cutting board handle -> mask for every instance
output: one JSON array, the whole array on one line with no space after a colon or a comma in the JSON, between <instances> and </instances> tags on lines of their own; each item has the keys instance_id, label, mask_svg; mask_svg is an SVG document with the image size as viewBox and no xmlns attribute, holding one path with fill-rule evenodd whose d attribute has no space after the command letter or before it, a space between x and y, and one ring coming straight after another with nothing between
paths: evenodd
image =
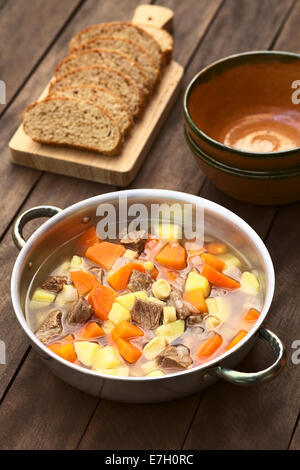
<instances>
[{"instance_id":1,"label":"cutting board handle","mask_svg":"<svg viewBox=\"0 0 300 470\"><path fill-rule=\"evenodd\" d=\"M132 22L136 24L147 24L155 26L161 28L165 29L170 32L172 32L173 26L173 20L174 14L172 10L168 8L156 5L149 5L145 4L137 7L134 13L133 17Z\"/></svg>"}]
</instances>

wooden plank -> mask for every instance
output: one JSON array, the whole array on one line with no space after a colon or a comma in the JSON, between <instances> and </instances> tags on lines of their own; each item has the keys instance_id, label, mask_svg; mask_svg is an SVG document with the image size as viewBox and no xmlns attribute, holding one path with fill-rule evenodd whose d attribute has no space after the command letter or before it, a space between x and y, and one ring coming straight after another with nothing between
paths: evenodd
<instances>
[{"instance_id":1,"label":"wooden plank","mask_svg":"<svg viewBox=\"0 0 300 470\"><path fill-rule=\"evenodd\" d=\"M29 75L65 23L75 10L82 2L81 0L70 0L62 2L58 0L46 1L48 0L31 0L25 4L23 0L15 0L6 2L2 5L0 19L0 50L1 72L0 79L6 83L6 103L8 104L18 90ZM6 105L0 105L0 115L6 110Z\"/></svg>"},{"instance_id":2,"label":"wooden plank","mask_svg":"<svg viewBox=\"0 0 300 470\"><path fill-rule=\"evenodd\" d=\"M5 430L0 435L0 449L13 449L17 450L40 449L72 449L84 431L85 426L97 403L97 399L89 396L77 390L58 379L45 367L41 367L40 359L34 352L30 352L28 360L18 375L14 387L9 396L9 406L1 405L0 416L1 421L6 423Z\"/></svg>"},{"instance_id":3,"label":"wooden plank","mask_svg":"<svg viewBox=\"0 0 300 470\"><path fill-rule=\"evenodd\" d=\"M64 207L73 202L105 191L105 186L81 181L70 178L45 174L40 180L23 209L43 202L47 196L47 203ZM8 280L2 284L0 293L4 295L0 310L1 323L0 328L6 338L9 347L7 365L1 381L2 393L12 377L27 346L27 341L22 331L18 328L11 309L8 292L9 292ZM195 20L195 26L199 35L195 35L195 30L189 29L189 33L185 32L185 43L188 47L187 51L195 48L205 31L203 24L207 25L209 21L205 15L206 11L210 19L220 2L216 0L208 5L204 0L201 3L203 15L200 22ZM10 240L10 234L8 234L0 247L0 259L2 259L7 271L3 274L3 278L8 279L14 257L16 252ZM87 9L90 4L86 4L76 19L81 24L78 28L71 23L68 27L72 30L71 34L67 30L63 36L65 40L78 29L94 21L94 12L91 8ZM31 79L31 87L26 94L27 100L30 93L34 93L34 83L38 84L37 80L42 81L50 70L45 62L45 69L39 68L37 72ZM40 405L44 409L39 411L43 417L52 420L52 411L45 403ZM27 429L27 439L34 447L36 429ZM4 400L3 407L10 407L11 391L16 385L13 383ZM51 383L51 395L59 400L60 388ZM131 3L126 8L125 2L121 2L124 9L118 17L126 19ZM55 45L51 53L55 50L58 55L63 46L61 37L57 45ZM187 12L189 8L186 4L185 11L180 4L180 11L184 19L188 17ZM109 11L103 11L102 16L103 21L111 19ZM29 363L28 372L34 368L30 355L24 363ZM50 429L49 434L49 440L54 431ZM30 383L26 382L28 387L28 393L30 393ZM108 7L108 3L102 3L104 8ZM199 6L199 1L195 0L194 4ZM174 445L180 445L180 438ZM190 419L188 419L184 428L188 425ZM87 15L84 19L79 15ZM68 387L64 393L68 394ZM184 30L181 24L180 31ZM213 3L215 10L211 9ZM58 59L54 58L53 64ZM59 433L59 427L55 430Z\"/></svg>"},{"instance_id":4,"label":"wooden plank","mask_svg":"<svg viewBox=\"0 0 300 470\"><path fill-rule=\"evenodd\" d=\"M0 133L0 175L6 175L1 178L0 193L0 198L2 202L2 208L0 224L0 238L17 211L28 195L31 189L41 176L39 171L19 167L10 163L10 153L7 145L13 133L21 120L22 113L26 106L38 98L49 81L53 73L54 68L58 61L62 59L66 54L68 50L68 44L72 36L81 29L96 22L107 21L111 21L116 18L116 10L111 7L111 2L100 2L97 0L88 0L70 22L38 66L19 94L1 120ZM118 4L117 14L120 19L129 19L131 14L135 8L143 0L126 0ZM54 176L52 181L56 182L58 177ZM55 11L52 16L55 23Z\"/></svg>"},{"instance_id":5,"label":"wooden plank","mask_svg":"<svg viewBox=\"0 0 300 470\"><path fill-rule=\"evenodd\" d=\"M290 450L300 450L300 421L298 416L298 422L289 447Z\"/></svg>"},{"instance_id":6,"label":"wooden plank","mask_svg":"<svg viewBox=\"0 0 300 470\"><path fill-rule=\"evenodd\" d=\"M243 40L243 48L263 48L264 44L260 38L255 32L255 27L265 27L268 32L268 45L272 41L280 24L280 20L285 10L281 8L281 16L274 2L268 2L267 9L262 11L261 2L250 2L243 2L244 8L243 15L239 15L239 8L236 2L226 3L213 23L193 59L186 72L185 81L189 81L194 74L201 68L205 61L209 62L215 59L215 43L217 54L222 55L222 44L226 54L229 48L237 48ZM147 159L139 175L131 187L157 187L181 190L197 194L203 181L200 170L195 169L192 158L187 158L187 148L183 138L182 120L177 119L181 111L181 103L172 111L168 122L162 131L158 141L151 151L151 158ZM170 444L167 433L160 431L150 434L148 428L140 418L140 405L130 405L130 428L137 430L134 434L127 432L126 442L121 444L125 448L151 449L172 448L176 445L178 449L185 439L186 429L193 418L193 414L198 407L202 410L201 393L197 396L192 397L195 408L186 407L186 399L168 404L167 412L164 404L160 405L143 406L144 414L150 407L152 429L160 429L164 422L172 422L174 426L182 425L181 435L172 436ZM126 406L116 407L105 401L101 401L80 444L80 448L101 448L103 440L112 448L119 448L121 439L119 432L119 428L126 430L123 417L127 415ZM211 190L205 185L203 196L233 208L256 228L261 235L265 235L274 215L274 208L260 208L231 200L216 190ZM206 427L213 433L217 423L210 424L210 420L207 412L205 426L198 428L192 433L195 437L194 448L199 448L201 440L205 439ZM219 401L227 385L219 383L220 389L209 412L214 414L214 404ZM266 12L269 8L272 12L272 6L276 7L274 13L276 20L269 16L267 21ZM185 410L184 418L177 421L176 415L183 406ZM103 416L109 416L110 420L109 428L103 425ZM231 387L231 395L235 397L236 388ZM226 22L229 17L234 18L234 22L230 21ZM211 387L206 393L210 394ZM226 36L227 42L223 41ZM162 159L162 148L164 152Z\"/></svg>"},{"instance_id":7,"label":"wooden plank","mask_svg":"<svg viewBox=\"0 0 300 470\"><path fill-rule=\"evenodd\" d=\"M105 156L95 152L70 148L45 145L34 142L24 131L21 124L9 144L12 161L17 164L40 170L76 177L87 180L120 186L127 186L135 177L155 138L167 117L179 93L183 72L183 68L173 60L165 69L159 85L150 99L143 115L136 123L132 131L126 140L120 155L112 156ZM48 92L48 86L41 96L46 97Z\"/></svg>"},{"instance_id":8,"label":"wooden plank","mask_svg":"<svg viewBox=\"0 0 300 470\"><path fill-rule=\"evenodd\" d=\"M299 382L299 368L290 364L274 383L245 390L220 382L207 391L189 433L184 448L249 449L287 448L299 407L297 396L297 379ZM289 349L292 340L300 334L295 308L298 303L294 296L295 289L292 285L297 277L299 262L299 254L292 248L299 235L300 227L298 221L299 205L297 204L279 210L267 241L275 266L277 278L277 286L274 303L265 325L278 332ZM208 183L201 194L213 200L220 200L234 207L234 211L248 220L262 237L265 233L275 210L271 208L256 207L238 203L225 197ZM274 45L275 49L289 49L289 40L293 45L293 37L297 34L300 14L299 4L297 4L284 27L279 39ZM259 344L247 357L240 367L241 370L258 370L272 360L271 353ZM200 441L197 437L204 428L208 431ZM289 264L287 273L286 259L294 258ZM288 239L286 235L286 226L290 227ZM207 428L207 419L210 419L211 425ZM249 414L249 404L255 404L251 409Z\"/></svg>"},{"instance_id":9,"label":"wooden plank","mask_svg":"<svg viewBox=\"0 0 300 470\"><path fill-rule=\"evenodd\" d=\"M274 381L266 384L246 389L235 387L220 381L207 391L188 435L185 445L186 449L196 448L205 449L287 449L299 409L299 392L300 368L289 360L285 369ZM300 204L296 204L281 209L279 214L275 221L267 241L267 246L275 263L276 273L276 290L274 300L269 314L266 320L265 325L276 333L286 344L289 359L292 352L290 348L292 342L300 337L300 330L297 311L300 300L300 294L297 284L299 276L300 254L296 249L300 234L300 226L299 217L295 220L296 208L299 214ZM239 367L239 370L259 370L272 360L272 355L265 360L266 349L261 346L252 351ZM289 237L286 236L286 227L289 227ZM210 426L206 426L209 420Z\"/></svg>"}]
</instances>

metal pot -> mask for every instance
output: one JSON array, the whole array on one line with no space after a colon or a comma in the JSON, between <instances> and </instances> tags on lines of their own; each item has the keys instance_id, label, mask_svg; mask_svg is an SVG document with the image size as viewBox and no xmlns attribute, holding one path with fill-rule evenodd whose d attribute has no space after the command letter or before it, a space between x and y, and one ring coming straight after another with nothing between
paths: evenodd
<instances>
[{"instance_id":1,"label":"metal pot","mask_svg":"<svg viewBox=\"0 0 300 470\"><path fill-rule=\"evenodd\" d=\"M261 325L268 313L274 293L274 270L270 256L263 242L252 228L235 214L219 205L199 197L174 191L145 189L115 192L94 197L80 202L63 210L49 206L42 206L29 209L16 220L13 231L13 238L16 245L21 251L17 259L12 273L11 290L13 306L18 320L34 348L48 367L63 380L84 392L107 399L125 402L144 403L161 402L179 398L196 392L214 382L220 377L237 385L247 385L266 381L277 375L285 363L285 348L279 338ZM213 231L216 237L226 241L242 252L257 270L264 294L264 303L260 317L248 335L231 350L202 365L183 371L160 377L123 377L105 376L66 361L52 352L38 340L27 324L25 317L25 300L30 281L41 265L58 246L79 234L97 222L96 209L102 203L112 203L117 207L121 196L126 196L129 204L142 202L148 206L153 203L168 203L193 204L193 208L204 207L205 226L209 232ZM232 369L246 356L258 337L262 338L273 347L276 358L274 362L269 368L253 373L238 372ZM30 220L44 216L51 217L26 242L22 235L23 226Z\"/></svg>"}]
</instances>

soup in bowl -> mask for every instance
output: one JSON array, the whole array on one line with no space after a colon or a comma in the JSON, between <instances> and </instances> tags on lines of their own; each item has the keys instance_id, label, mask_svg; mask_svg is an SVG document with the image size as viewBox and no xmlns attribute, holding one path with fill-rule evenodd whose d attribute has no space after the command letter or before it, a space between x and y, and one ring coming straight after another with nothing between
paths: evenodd
<instances>
[{"instance_id":1,"label":"soup in bowl","mask_svg":"<svg viewBox=\"0 0 300 470\"><path fill-rule=\"evenodd\" d=\"M23 247L15 266L12 278L12 296L17 317L32 343L54 372L68 382L89 393L121 401L148 402L163 401L192 393L211 383L220 376L235 383L249 383L265 380L274 376L284 364L284 348L277 336L260 326L270 307L274 288L274 271L268 252L257 234L240 218L218 205L197 197L171 191L133 190L103 195L79 203L61 212L54 208L32 209L16 221L14 237L18 245ZM133 231L112 239L101 239L96 228L98 220L96 210L100 203L111 203L117 208L120 196L126 196L131 203L139 201L149 207L153 203L189 203L204 210L204 236L202 241L181 238L180 227L175 223L157 222L155 233L148 230ZM276 360L270 368L256 373L237 373L229 368L237 363L251 348L257 336L256 332L272 344L277 354ZM26 244L22 239L22 227L28 219L38 215L45 215L45 211L59 212L35 232Z\"/></svg>"}]
</instances>

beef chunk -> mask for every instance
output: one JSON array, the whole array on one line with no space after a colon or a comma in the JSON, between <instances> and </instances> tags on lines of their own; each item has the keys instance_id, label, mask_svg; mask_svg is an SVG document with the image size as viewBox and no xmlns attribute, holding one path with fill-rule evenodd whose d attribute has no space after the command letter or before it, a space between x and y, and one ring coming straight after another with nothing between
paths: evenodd
<instances>
[{"instance_id":1,"label":"beef chunk","mask_svg":"<svg viewBox=\"0 0 300 470\"><path fill-rule=\"evenodd\" d=\"M152 284L152 279L150 275L151 274L141 272L139 271L133 270L128 284L127 287L130 291L134 292L142 290L147 290L151 288Z\"/></svg>"},{"instance_id":2,"label":"beef chunk","mask_svg":"<svg viewBox=\"0 0 300 470\"><path fill-rule=\"evenodd\" d=\"M121 239L120 243L126 246L126 247L139 253L143 251L144 249L145 243L147 239L147 232L145 231L132 231L134 232L130 232L125 236Z\"/></svg>"},{"instance_id":3,"label":"beef chunk","mask_svg":"<svg viewBox=\"0 0 300 470\"><path fill-rule=\"evenodd\" d=\"M188 317L192 313L185 302L183 300L182 294L177 290L173 289L170 295L170 305L174 306L176 310L177 316L180 319L184 319Z\"/></svg>"},{"instance_id":4,"label":"beef chunk","mask_svg":"<svg viewBox=\"0 0 300 470\"><path fill-rule=\"evenodd\" d=\"M102 284L104 274L104 270L103 269L99 267L94 266L89 269L89 272L95 276L97 278L98 282Z\"/></svg>"},{"instance_id":5,"label":"beef chunk","mask_svg":"<svg viewBox=\"0 0 300 470\"><path fill-rule=\"evenodd\" d=\"M51 338L58 335L62 333L62 324L61 320L62 316L62 312L59 310L55 310L50 312L47 317L35 333L38 339L45 344L48 343Z\"/></svg>"},{"instance_id":6,"label":"beef chunk","mask_svg":"<svg viewBox=\"0 0 300 470\"><path fill-rule=\"evenodd\" d=\"M146 300L141 300L143 299L136 298L131 314L131 319L144 329L154 329L158 327L163 313L163 308L162 304Z\"/></svg>"},{"instance_id":7,"label":"beef chunk","mask_svg":"<svg viewBox=\"0 0 300 470\"><path fill-rule=\"evenodd\" d=\"M68 280L66 276L50 276L42 285L43 289L51 291L55 293L58 293L62 291L65 284L67 284Z\"/></svg>"},{"instance_id":8,"label":"beef chunk","mask_svg":"<svg viewBox=\"0 0 300 470\"><path fill-rule=\"evenodd\" d=\"M72 307L68 313L67 318L67 322L72 324L73 323L84 323L88 321L94 312L93 308L85 298L85 297L81 296L74 306Z\"/></svg>"},{"instance_id":9,"label":"beef chunk","mask_svg":"<svg viewBox=\"0 0 300 470\"><path fill-rule=\"evenodd\" d=\"M158 365L165 369L171 369L175 368L184 369L190 366L193 362L193 361L190 355L190 351L188 347L184 345L180 344L178 345L170 345L165 348L160 354L157 359Z\"/></svg>"}]
</instances>

